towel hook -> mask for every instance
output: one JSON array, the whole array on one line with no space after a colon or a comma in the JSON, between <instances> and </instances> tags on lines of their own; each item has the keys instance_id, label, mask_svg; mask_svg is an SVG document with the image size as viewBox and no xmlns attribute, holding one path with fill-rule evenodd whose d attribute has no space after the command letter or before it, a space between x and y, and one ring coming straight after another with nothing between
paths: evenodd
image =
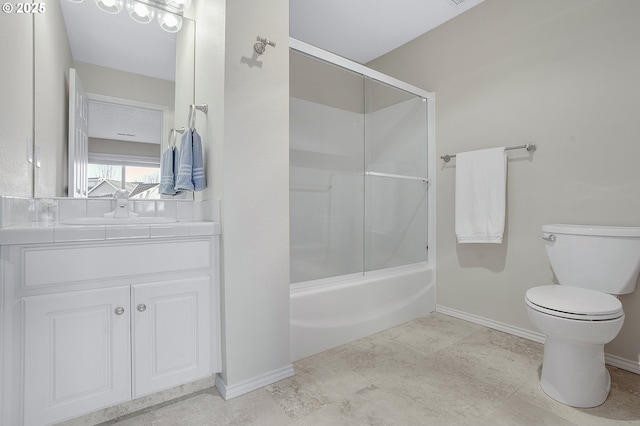
<instances>
[{"instance_id":1,"label":"towel hook","mask_svg":"<svg viewBox=\"0 0 640 426\"><path fill-rule=\"evenodd\" d=\"M254 44L254 48L255 52L261 55L265 52L267 44L268 45L274 47L276 47L276 43L272 41L271 41L267 38L263 38L259 36L257 36L257 43Z\"/></svg>"}]
</instances>

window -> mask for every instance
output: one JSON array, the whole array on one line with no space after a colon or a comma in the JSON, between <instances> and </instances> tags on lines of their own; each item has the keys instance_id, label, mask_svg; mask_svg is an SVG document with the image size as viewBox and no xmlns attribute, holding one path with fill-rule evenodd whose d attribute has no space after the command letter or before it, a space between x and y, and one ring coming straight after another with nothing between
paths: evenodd
<instances>
[{"instance_id":1,"label":"window","mask_svg":"<svg viewBox=\"0 0 640 426\"><path fill-rule=\"evenodd\" d=\"M97 198L112 198L117 190L124 189L129 193L129 198L140 199L155 199L160 198L158 190L160 179L160 166L157 158L138 157L122 155L89 153L88 175L88 197Z\"/></svg>"}]
</instances>

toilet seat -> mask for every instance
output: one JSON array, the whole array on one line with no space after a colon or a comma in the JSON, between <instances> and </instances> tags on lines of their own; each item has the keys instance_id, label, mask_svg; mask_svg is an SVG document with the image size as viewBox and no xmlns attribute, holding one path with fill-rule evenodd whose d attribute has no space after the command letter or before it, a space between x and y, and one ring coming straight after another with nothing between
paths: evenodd
<instances>
[{"instance_id":1,"label":"toilet seat","mask_svg":"<svg viewBox=\"0 0 640 426\"><path fill-rule=\"evenodd\" d=\"M569 319L587 321L602 321L620 318L624 315L621 302L611 295L591 290L568 286L556 285L547 285L531 288L526 293L526 302L531 308L546 314Z\"/></svg>"}]
</instances>

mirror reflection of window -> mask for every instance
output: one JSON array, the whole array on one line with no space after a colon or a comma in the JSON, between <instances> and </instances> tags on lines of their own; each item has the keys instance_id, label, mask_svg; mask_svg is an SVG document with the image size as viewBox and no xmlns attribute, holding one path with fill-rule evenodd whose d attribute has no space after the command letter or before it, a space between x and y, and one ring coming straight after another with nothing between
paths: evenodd
<instances>
[{"instance_id":1,"label":"mirror reflection of window","mask_svg":"<svg viewBox=\"0 0 640 426\"><path fill-rule=\"evenodd\" d=\"M159 162L151 158L147 159L134 157L128 158L106 155L90 155L87 174L88 180L88 198L112 198L117 190L124 189L129 193L129 198L138 199L160 199L159 189L160 177L160 167Z\"/></svg>"}]
</instances>

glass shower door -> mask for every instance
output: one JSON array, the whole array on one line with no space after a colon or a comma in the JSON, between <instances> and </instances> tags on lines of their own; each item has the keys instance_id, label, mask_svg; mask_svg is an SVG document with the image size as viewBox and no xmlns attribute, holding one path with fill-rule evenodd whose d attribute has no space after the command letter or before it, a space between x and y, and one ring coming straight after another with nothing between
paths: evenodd
<instances>
[{"instance_id":1,"label":"glass shower door","mask_svg":"<svg viewBox=\"0 0 640 426\"><path fill-rule=\"evenodd\" d=\"M364 148L363 77L345 69L291 50L290 57L290 229L291 283L301 282L355 273L363 273L363 262Z\"/></svg>"},{"instance_id":2,"label":"glass shower door","mask_svg":"<svg viewBox=\"0 0 640 426\"><path fill-rule=\"evenodd\" d=\"M369 271L425 261L427 257L427 103L420 97L367 77L365 83L365 206L364 236L365 241L364 260L365 271Z\"/></svg>"}]
</instances>

